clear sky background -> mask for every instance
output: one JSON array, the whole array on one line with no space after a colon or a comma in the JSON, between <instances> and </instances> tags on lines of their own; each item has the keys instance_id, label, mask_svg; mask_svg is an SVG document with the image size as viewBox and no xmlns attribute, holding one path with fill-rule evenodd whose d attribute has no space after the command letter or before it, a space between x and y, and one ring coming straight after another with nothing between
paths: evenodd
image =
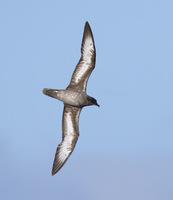
<instances>
[{"instance_id":1,"label":"clear sky background","mask_svg":"<svg viewBox=\"0 0 173 200\"><path fill-rule=\"evenodd\" d=\"M0 109L0 199L7 200L26 200L35 199L48 200L52 199L65 200L106 200L173 200L173 194L173 1L149 0L124 0L120 1L112 0L63 1L55 0L32 0L28 1L10 0L0 2ZM96 48L96 67L88 82L87 93L97 99L101 107L94 106L83 109L80 118L80 136L76 148L68 161L58 174L51 176L51 170L56 149L61 140L62 134L62 119L63 103L42 94L42 88L65 89L69 83L71 76L80 57L80 50L84 27L86 20L90 23L94 36Z\"/></svg>"}]
</instances>

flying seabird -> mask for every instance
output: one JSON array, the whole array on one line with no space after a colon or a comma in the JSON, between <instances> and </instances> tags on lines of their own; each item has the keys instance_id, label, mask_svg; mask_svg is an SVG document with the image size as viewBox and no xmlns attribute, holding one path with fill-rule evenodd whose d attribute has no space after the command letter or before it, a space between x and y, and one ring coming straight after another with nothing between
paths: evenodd
<instances>
[{"instance_id":1,"label":"flying seabird","mask_svg":"<svg viewBox=\"0 0 173 200\"><path fill-rule=\"evenodd\" d=\"M87 95L86 92L87 83L92 71L95 67L96 53L93 35L90 26L87 21L85 25L84 31L81 49L81 57L73 73L70 84L65 90L48 89L46 88L42 90L44 94L57 99L64 102L64 108L62 124L62 128L63 132L62 141L57 148L57 149L52 170L52 175L55 175L63 166L70 156L74 149L79 136L79 124L78 126L79 116L81 111L84 106L88 106L93 105L99 106L96 100L92 97Z\"/></svg>"}]
</instances>

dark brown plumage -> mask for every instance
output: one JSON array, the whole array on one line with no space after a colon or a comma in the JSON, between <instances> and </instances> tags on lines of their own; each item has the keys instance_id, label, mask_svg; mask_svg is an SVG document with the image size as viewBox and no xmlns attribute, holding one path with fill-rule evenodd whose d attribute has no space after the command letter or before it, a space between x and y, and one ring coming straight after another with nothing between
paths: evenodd
<instances>
[{"instance_id":1,"label":"dark brown plumage","mask_svg":"<svg viewBox=\"0 0 173 200\"><path fill-rule=\"evenodd\" d=\"M64 102L64 108L62 124L63 130L63 136L62 141L59 145L56 152L53 166L52 171L52 175L56 174L62 167L70 156L74 149L79 136L79 124L78 126L79 116L81 111L84 106L95 105L99 106L96 100L86 94L86 89L88 80L92 72L95 67L95 63L96 55L94 40L92 32L88 22L86 22L84 32L82 43L81 52L81 57L76 67L72 76L71 81L69 85L66 90L62 90L44 89L43 93L47 95L60 100Z\"/></svg>"}]
</instances>

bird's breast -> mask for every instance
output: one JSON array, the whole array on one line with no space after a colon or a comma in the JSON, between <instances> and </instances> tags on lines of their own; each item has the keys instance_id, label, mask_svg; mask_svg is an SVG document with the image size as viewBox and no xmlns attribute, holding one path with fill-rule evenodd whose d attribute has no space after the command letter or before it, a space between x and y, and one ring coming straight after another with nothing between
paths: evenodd
<instances>
[{"instance_id":1,"label":"bird's breast","mask_svg":"<svg viewBox=\"0 0 173 200\"><path fill-rule=\"evenodd\" d=\"M57 94L57 99L58 99L63 102L70 105L80 107L84 106L87 99L87 94L82 91L68 90L59 90Z\"/></svg>"}]
</instances>

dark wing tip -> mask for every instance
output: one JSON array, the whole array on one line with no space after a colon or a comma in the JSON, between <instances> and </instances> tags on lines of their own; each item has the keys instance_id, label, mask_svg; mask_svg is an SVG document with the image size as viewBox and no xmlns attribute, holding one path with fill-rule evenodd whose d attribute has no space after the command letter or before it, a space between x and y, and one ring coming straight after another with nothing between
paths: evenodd
<instances>
[{"instance_id":1,"label":"dark wing tip","mask_svg":"<svg viewBox=\"0 0 173 200\"><path fill-rule=\"evenodd\" d=\"M56 171L55 173L52 169L52 175L53 177L56 173Z\"/></svg>"},{"instance_id":2,"label":"dark wing tip","mask_svg":"<svg viewBox=\"0 0 173 200\"><path fill-rule=\"evenodd\" d=\"M81 51L83 57L84 52L88 53L88 51L92 52L93 56L92 54L92 57L94 60L94 64L95 62L96 52L94 39L92 31L90 26L88 22L89 21L86 21L84 29L83 38L82 40Z\"/></svg>"},{"instance_id":3,"label":"dark wing tip","mask_svg":"<svg viewBox=\"0 0 173 200\"><path fill-rule=\"evenodd\" d=\"M52 176L54 176L59 170L52 169Z\"/></svg>"},{"instance_id":4,"label":"dark wing tip","mask_svg":"<svg viewBox=\"0 0 173 200\"><path fill-rule=\"evenodd\" d=\"M93 38L92 39L94 43L94 40L91 28L88 22L89 21L86 21L84 31L84 38L86 34L87 35L89 35Z\"/></svg>"},{"instance_id":5,"label":"dark wing tip","mask_svg":"<svg viewBox=\"0 0 173 200\"><path fill-rule=\"evenodd\" d=\"M62 168L65 163L66 162L62 163L57 162L59 161L54 161L54 163L52 169L52 176L53 176Z\"/></svg>"},{"instance_id":6,"label":"dark wing tip","mask_svg":"<svg viewBox=\"0 0 173 200\"><path fill-rule=\"evenodd\" d=\"M85 26L86 27L90 28L91 29L88 21L86 21Z\"/></svg>"},{"instance_id":7,"label":"dark wing tip","mask_svg":"<svg viewBox=\"0 0 173 200\"><path fill-rule=\"evenodd\" d=\"M61 150L60 151L60 146L58 146L56 151L53 165L52 170L52 176L56 174L63 166L66 162L68 158L68 157L64 160L60 160L60 159L59 155Z\"/></svg>"}]
</instances>

